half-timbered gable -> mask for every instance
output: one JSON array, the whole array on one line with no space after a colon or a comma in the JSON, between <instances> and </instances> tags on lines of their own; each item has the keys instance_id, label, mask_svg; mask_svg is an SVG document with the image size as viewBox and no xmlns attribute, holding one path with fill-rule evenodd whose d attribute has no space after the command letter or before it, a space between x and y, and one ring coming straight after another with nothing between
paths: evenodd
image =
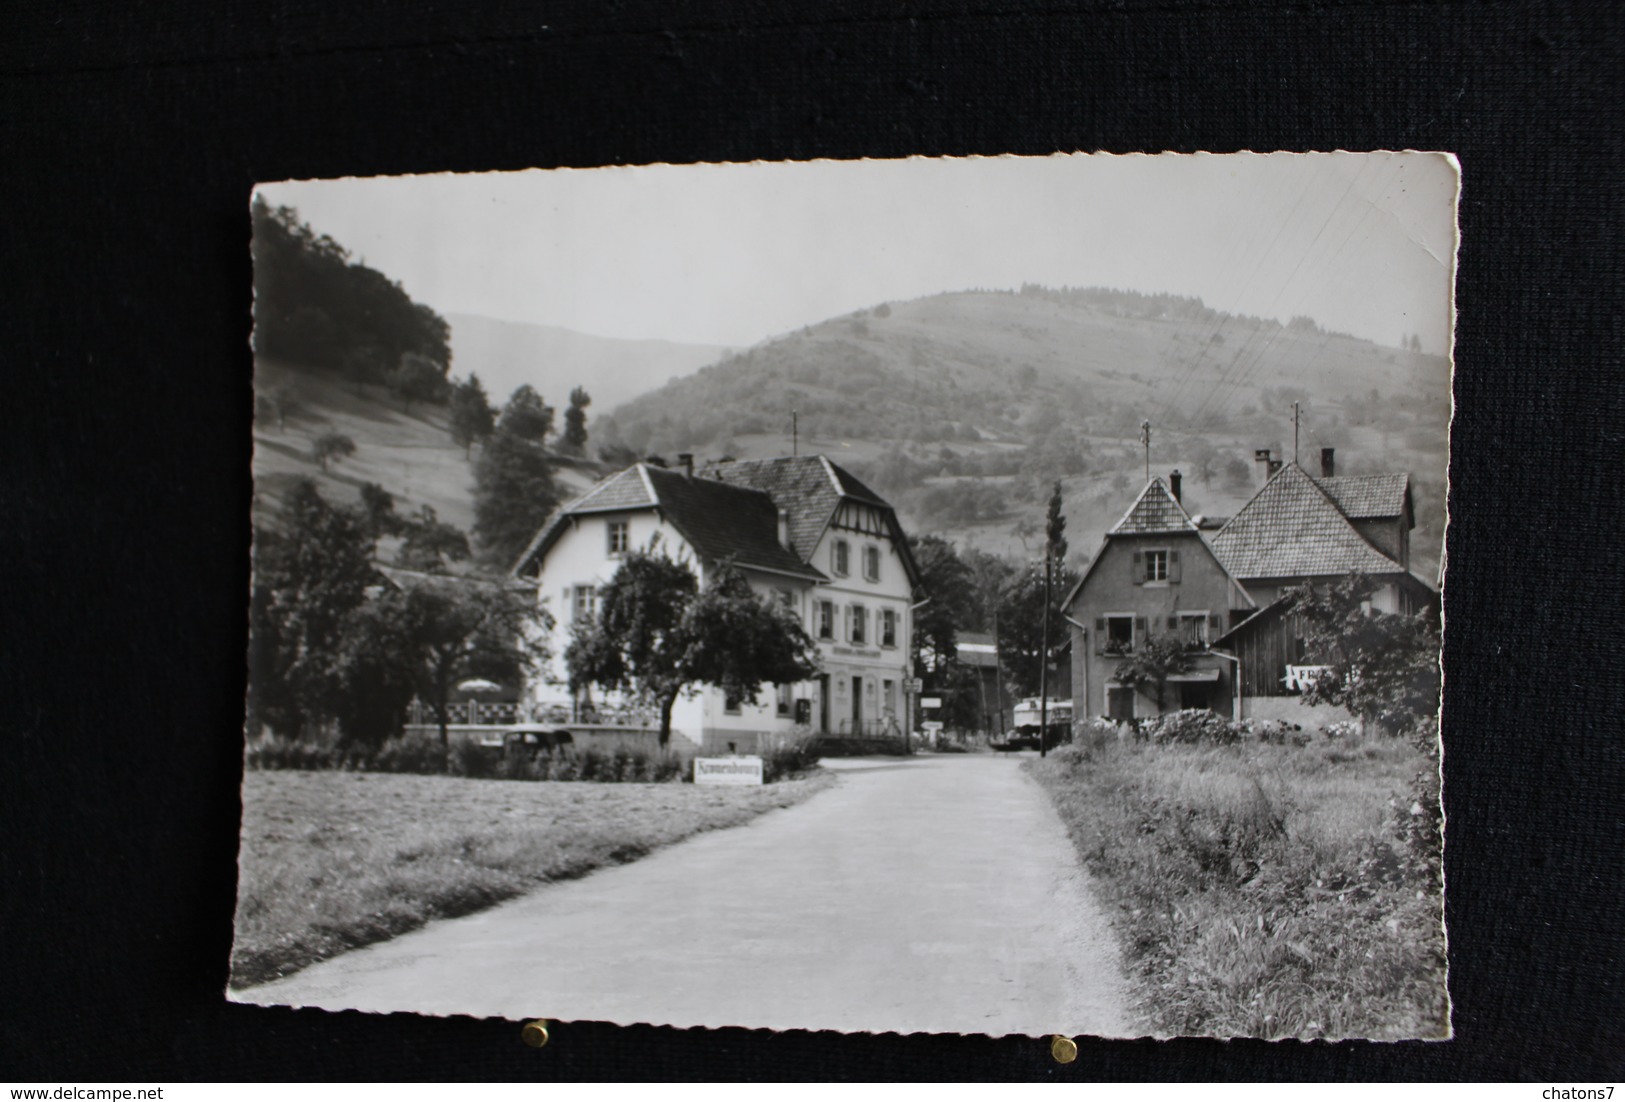
<instances>
[{"instance_id":1,"label":"half-timbered gable","mask_svg":"<svg viewBox=\"0 0 1625 1102\"><path fill-rule=\"evenodd\" d=\"M706 750L755 750L772 738L804 733L901 735L910 724L908 685L912 602L919 576L893 509L853 476L820 456L717 463L679 470L644 462L613 474L558 510L533 540L513 569L516 576L533 579L561 629L550 669L530 687L534 707L569 708L578 720L585 702L570 691L561 653L571 622L593 613L597 596L628 552L656 548L693 567L702 580L717 563L727 562L740 569L757 592L795 612L819 644L823 669L812 683L765 687L756 706L704 688L679 701L673 712L673 733ZM626 702L595 700L594 710L619 708Z\"/></svg>"}]
</instances>

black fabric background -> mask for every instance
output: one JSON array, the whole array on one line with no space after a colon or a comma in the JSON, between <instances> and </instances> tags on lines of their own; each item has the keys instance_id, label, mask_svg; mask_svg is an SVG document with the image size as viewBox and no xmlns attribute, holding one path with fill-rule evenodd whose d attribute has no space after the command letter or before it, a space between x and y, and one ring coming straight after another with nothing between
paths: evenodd
<instances>
[{"instance_id":1,"label":"black fabric background","mask_svg":"<svg viewBox=\"0 0 1625 1102\"><path fill-rule=\"evenodd\" d=\"M680 0L414 5L283 0L227 6L174 0L137 6L24 5L0 43L0 417L0 1078L45 1081L235 1079L1533 1079L1559 1083L1620 1077L1625 1051L1621 986L1621 484L1620 19L1613 4L1318 3L759 0L714 7ZM1448 904L1457 1039L1433 1045L1085 1042L1076 1065L1056 1066L1041 1041L560 1026L543 1051L520 1046L517 1023L244 1008L223 1003L235 874L249 500L249 189L254 180L618 163L1101 150L1407 148L1455 150L1464 164L1446 665Z\"/></svg>"}]
</instances>

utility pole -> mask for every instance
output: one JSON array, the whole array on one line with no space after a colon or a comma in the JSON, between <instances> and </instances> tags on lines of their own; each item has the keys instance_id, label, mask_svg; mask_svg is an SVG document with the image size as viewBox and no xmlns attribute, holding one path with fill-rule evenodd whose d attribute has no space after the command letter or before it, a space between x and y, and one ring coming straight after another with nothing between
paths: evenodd
<instances>
[{"instance_id":1,"label":"utility pole","mask_svg":"<svg viewBox=\"0 0 1625 1102\"><path fill-rule=\"evenodd\" d=\"M1149 483L1150 479L1149 472L1149 452L1152 434L1150 420L1143 420L1141 427L1141 441L1144 447L1145 463L1145 482Z\"/></svg>"},{"instance_id":2,"label":"utility pole","mask_svg":"<svg viewBox=\"0 0 1625 1102\"><path fill-rule=\"evenodd\" d=\"M791 412L792 420L792 455L797 457L798 453L798 411L793 408Z\"/></svg>"},{"instance_id":3,"label":"utility pole","mask_svg":"<svg viewBox=\"0 0 1625 1102\"><path fill-rule=\"evenodd\" d=\"M1300 403L1294 400L1293 404L1294 426L1294 463L1297 464L1299 457L1299 418Z\"/></svg>"},{"instance_id":4,"label":"utility pole","mask_svg":"<svg viewBox=\"0 0 1625 1102\"><path fill-rule=\"evenodd\" d=\"M1048 724L1047 720L1050 612L1052 601L1052 583L1055 558L1065 555L1064 542L1065 517L1061 514L1061 483L1056 481L1051 495L1046 523L1046 536L1044 546L1044 564L1045 568L1040 665L1040 757L1047 757Z\"/></svg>"}]
</instances>

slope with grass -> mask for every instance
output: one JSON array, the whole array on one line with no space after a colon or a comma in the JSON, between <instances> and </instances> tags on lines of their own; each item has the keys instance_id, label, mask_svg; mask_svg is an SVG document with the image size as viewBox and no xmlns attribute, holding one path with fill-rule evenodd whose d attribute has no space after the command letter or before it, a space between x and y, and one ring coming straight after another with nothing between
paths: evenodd
<instances>
[{"instance_id":1,"label":"slope with grass","mask_svg":"<svg viewBox=\"0 0 1625 1102\"><path fill-rule=\"evenodd\" d=\"M261 416L255 422L253 472L259 507L275 512L295 479L313 478L326 499L342 505L357 505L362 484L376 482L395 496L400 513L412 512L424 504L433 507L440 519L468 532L473 524L473 471L468 453L451 439L445 407L419 401L407 408L382 387L339 382L333 375L262 357L256 362L256 393L284 395L288 407L285 418ZM568 493L583 489L599 476L596 463L561 456L557 477ZM315 457L315 442L325 433L340 433L356 443L355 453L322 466Z\"/></svg>"},{"instance_id":2,"label":"slope with grass","mask_svg":"<svg viewBox=\"0 0 1625 1102\"><path fill-rule=\"evenodd\" d=\"M1243 743L1228 746L1127 742L1093 729L1085 739L1033 764L1034 774L1054 799L1078 850L1117 913L1116 927L1142 1006L1162 1035L1399 1039L1444 1037L1449 1033L1437 819L1437 759L1400 739L1314 739L1304 746Z\"/></svg>"},{"instance_id":3,"label":"slope with grass","mask_svg":"<svg viewBox=\"0 0 1625 1102\"><path fill-rule=\"evenodd\" d=\"M381 941L439 918L471 913L545 883L581 876L597 867L625 863L695 833L737 825L769 810L798 803L834 781L827 773L756 788L717 788L680 784L596 784L481 780L452 777L340 772L249 772L245 775L236 939L233 950L232 985L239 988L271 980L352 948Z\"/></svg>"},{"instance_id":4,"label":"slope with grass","mask_svg":"<svg viewBox=\"0 0 1625 1102\"><path fill-rule=\"evenodd\" d=\"M798 411L799 447L837 456L893 499L911 527L938 531L988 549L1013 550L1037 531L1049 479L1065 478L1074 549L1086 556L1144 478L1139 423L1153 421L1152 470L1183 469L1193 511L1228 515L1256 488L1250 464L1255 447L1290 455L1294 399L1303 411L1301 447L1308 466L1323 446L1335 447L1343 474L1409 470L1417 487L1419 527L1412 544L1423 573L1434 567L1442 535L1446 432L1450 409L1449 365L1445 359L1319 330L1312 325L1221 314L1196 300L1105 291L1029 288L1019 292L961 292L890 304L829 320L763 343L615 409L603 431L638 451L752 457L789 452L791 410Z\"/></svg>"}]
</instances>

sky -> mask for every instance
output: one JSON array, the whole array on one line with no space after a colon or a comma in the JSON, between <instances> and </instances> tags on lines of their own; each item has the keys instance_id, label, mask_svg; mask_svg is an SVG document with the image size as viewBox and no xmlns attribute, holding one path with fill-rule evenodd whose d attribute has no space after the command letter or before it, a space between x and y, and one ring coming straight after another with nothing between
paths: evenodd
<instances>
[{"instance_id":1,"label":"sky","mask_svg":"<svg viewBox=\"0 0 1625 1102\"><path fill-rule=\"evenodd\" d=\"M1102 286L1199 297L1218 310L1280 319L1309 314L1325 328L1395 346L1413 332L1431 354L1450 351L1458 171L1448 155L1419 153L1010 157L657 166L287 182L259 186L269 203L296 207L302 219L442 313L470 313L606 336L743 347L860 308L950 291L1048 286Z\"/></svg>"}]
</instances>

